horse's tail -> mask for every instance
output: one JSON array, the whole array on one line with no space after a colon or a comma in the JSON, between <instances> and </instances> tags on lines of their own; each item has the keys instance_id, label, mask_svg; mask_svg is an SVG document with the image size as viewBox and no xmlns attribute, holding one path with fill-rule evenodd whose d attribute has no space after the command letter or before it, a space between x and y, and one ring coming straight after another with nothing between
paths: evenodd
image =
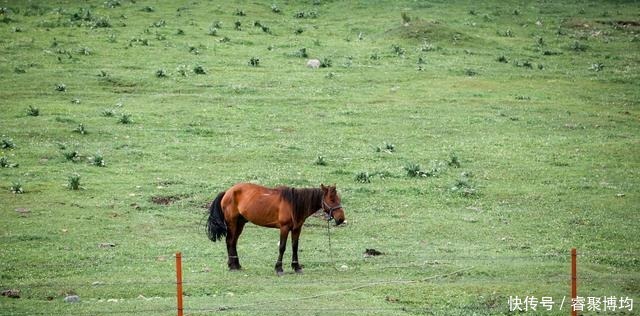
<instances>
[{"instance_id":1,"label":"horse's tail","mask_svg":"<svg viewBox=\"0 0 640 316\"><path fill-rule=\"evenodd\" d=\"M207 223L207 233L208 237L211 241L215 242L220 239L227 234L227 228L222 209L221 205L221 201L225 193L221 191L213 201L209 209L209 215Z\"/></svg>"}]
</instances>

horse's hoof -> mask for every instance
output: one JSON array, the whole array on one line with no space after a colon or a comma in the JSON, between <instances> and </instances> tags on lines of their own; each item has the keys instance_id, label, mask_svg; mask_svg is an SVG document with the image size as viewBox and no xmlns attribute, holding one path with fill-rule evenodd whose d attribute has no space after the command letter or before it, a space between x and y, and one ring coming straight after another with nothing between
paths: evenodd
<instances>
[{"instance_id":1,"label":"horse's hoof","mask_svg":"<svg viewBox=\"0 0 640 316\"><path fill-rule=\"evenodd\" d=\"M296 269L294 270L296 274L303 274L303 270L301 269Z\"/></svg>"},{"instance_id":2,"label":"horse's hoof","mask_svg":"<svg viewBox=\"0 0 640 316\"><path fill-rule=\"evenodd\" d=\"M276 273L278 277L282 277L284 275L284 271L276 271Z\"/></svg>"}]
</instances>

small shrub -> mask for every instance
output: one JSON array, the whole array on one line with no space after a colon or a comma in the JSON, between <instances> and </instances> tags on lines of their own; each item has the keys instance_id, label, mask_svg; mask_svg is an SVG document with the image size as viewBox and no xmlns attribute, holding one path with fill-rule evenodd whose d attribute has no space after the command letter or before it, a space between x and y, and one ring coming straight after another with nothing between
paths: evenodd
<instances>
[{"instance_id":1,"label":"small shrub","mask_svg":"<svg viewBox=\"0 0 640 316\"><path fill-rule=\"evenodd\" d=\"M249 66L258 67L260 62L260 59L257 57L254 57L250 58L250 59L248 63Z\"/></svg>"},{"instance_id":2,"label":"small shrub","mask_svg":"<svg viewBox=\"0 0 640 316\"><path fill-rule=\"evenodd\" d=\"M578 52L583 52L587 50L588 46L578 41L575 41L568 47L572 50Z\"/></svg>"},{"instance_id":3,"label":"small shrub","mask_svg":"<svg viewBox=\"0 0 640 316\"><path fill-rule=\"evenodd\" d=\"M27 115L30 116L39 116L40 112L38 108L31 105L30 105L28 109L27 110Z\"/></svg>"},{"instance_id":4,"label":"small shrub","mask_svg":"<svg viewBox=\"0 0 640 316\"><path fill-rule=\"evenodd\" d=\"M427 42L423 42L423 43L419 48L419 50L423 52L433 51L437 48L432 44Z\"/></svg>"},{"instance_id":5,"label":"small shrub","mask_svg":"<svg viewBox=\"0 0 640 316\"><path fill-rule=\"evenodd\" d=\"M14 164L10 162L6 156L1 156L0 159L0 168L14 168L18 167L18 164Z\"/></svg>"},{"instance_id":6,"label":"small shrub","mask_svg":"<svg viewBox=\"0 0 640 316\"><path fill-rule=\"evenodd\" d=\"M101 167L105 167L105 165L106 165L103 157L102 154L98 153L95 153L97 154L90 158L90 164L96 166Z\"/></svg>"},{"instance_id":7,"label":"small shrub","mask_svg":"<svg viewBox=\"0 0 640 316\"><path fill-rule=\"evenodd\" d=\"M188 69L186 65L179 65L176 69L177 73L181 76L186 77L188 76Z\"/></svg>"},{"instance_id":8,"label":"small shrub","mask_svg":"<svg viewBox=\"0 0 640 316\"><path fill-rule=\"evenodd\" d=\"M326 160L325 160L324 156L320 155L319 154L316 158L316 160L314 162L315 165L324 166L328 165L327 164Z\"/></svg>"},{"instance_id":9,"label":"small shrub","mask_svg":"<svg viewBox=\"0 0 640 316\"><path fill-rule=\"evenodd\" d=\"M24 190L21 182L20 181L16 181L12 183L10 187L10 191L14 194L20 194L24 193Z\"/></svg>"},{"instance_id":10,"label":"small shrub","mask_svg":"<svg viewBox=\"0 0 640 316\"><path fill-rule=\"evenodd\" d=\"M77 127L73 129L74 134L75 133L78 133L82 135L84 135L88 133L88 132L84 124L80 123Z\"/></svg>"},{"instance_id":11,"label":"small shrub","mask_svg":"<svg viewBox=\"0 0 640 316\"><path fill-rule=\"evenodd\" d=\"M357 174L356 173L355 180L356 182L361 183L370 183L371 181L371 177L369 173L367 172L361 172Z\"/></svg>"},{"instance_id":12,"label":"small shrub","mask_svg":"<svg viewBox=\"0 0 640 316\"><path fill-rule=\"evenodd\" d=\"M411 18L406 12L402 12L401 14L402 24L405 25L409 24L411 20Z\"/></svg>"},{"instance_id":13,"label":"small shrub","mask_svg":"<svg viewBox=\"0 0 640 316\"><path fill-rule=\"evenodd\" d=\"M111 26L111 24L108 18L104 17L97 17L99 18L95 18L92 25L93 28L110 28Z\"/></svg>"},{"instance_id":14,"label":"small shrub","mask_svg":"<svg viewBox=\"0 0 640 316\"><path fill-rule=\"evenodd\" d=\"M405 49L396 44L393 44L392 46L392 50L396 55L401 56L405 54Z\"/></svg>"},{"instance_id":15,"label":"small shrub","mask_svg":"<svg viewBox=\"0 0 640 316\"><path fill-rule=\"evenodd\" d=\"M477 195L477 191L470 181L469 178L464 175L462 177L457 180L456 181L451 188L451 192L457 194L458 194L464 197L472 197Z\"/></svg>"},{"instance_id":16,"label":"small shrub","mask_svg":"<svg viewBox=\"0 0 640 316\"><path fill-rule=\"evenodd\" d=\"M302 58L308 58L309 56L306 48L302 47L304 48L301 48L293 54L294 56Z\"/></svg>"},{"instance_id":17,"label":"small shrub","mask_svg":"<svg viewBox=\"0 0 640 316\"><path fill-rule=\"evenodd\" d=\"M115 110L111 109L104 109L101 113L102 116L107 117L113 117L115 114Z\"/></svg>"},{"instance_id":18,"label":"small shrub","mask_svg":"<svg viewBox=\"0 0 640 316\"><path fill-rule=\"evenodd\" d=\"M320 61L320 67L323 68L328 68L332 66L332 62L331 59L327 58L322 58Z\"/></svg>"},{"instance_id":19,"label":"small shrub","mask_svg":"<svg viewBox=\"0 0 640 316\"><path fill-rule=\"evenodd\" d=\"M196 74L202 74L200 75L208 74L202 65L197 65L193 68L193 72Z\"/></svg>"},{"instance_id":20,"label":"small shrub","mask_svg":"<svg viewBox=\"0 0 640 316\"><path fill-rule=\"evenodd\" d=\"M164 69L159 69L155 72L155 76L159 78L164 78L168 76L168 72Z\"/></svg>"},{"instance_id":21,"label":"small shrub","mask_svg":"<svg viewBox=\"0 0 640 316\"><path fill-rule=\"evenodd\" d=\"M497 33L499 36L508 37L513 37L514 35L513 31L510 29L508 29L502 32L498 31Z\"/></svg>"},{"instance_id":22,"label":"small shrub","mask_svg":"<svg viewBox=\"0 0 640 316\"><path fill-rule=\"evenodd\" d=\"M458 155L454 152L450 154L449 161L447 162L448 166L456 168L458 168L461 166L460 161Z\"/></svg>"},{"instance_id":23,"label":"small shrub","mask_svg":"<svg viewBox=\"0 0 640 316\"><path fill-rule=\"evenodd\" d=\"M159 20L151 24L153 25L150 26L158 28L166 26L166 21L164 19L160 19L162 20Z\"/></svg>"},{"instance_id":24,"label":"small shrub","mask_svg":"<svg viewBox=\"0 0 640 316\"><path fill-rule=\"evenodd\" d=\"M122 113L118 120L119 123L124 124L132 124L131 115L126 113Z\"/></svg>"},{"instance_id":25,"label":"small shrub","mask_svg":"<svg viewBox=\"0 0 640 316\"><path fill-rule=\"evenodd\" d=\"M57 83L59 84L56 84L55 89L56 91L61 92L66 92L67 88L65 84L61 83Z\"/></svg>"},{"instance_id":26,"label":"small shrub","mask_svg":"<svg viewBox=\"0 0 640 316\"><path fill-rule=\"evenodd\" d=\"M67 151L62 153L64 157L67 161L76 162L78 162L81 158L80 159L80 154L76 151Z\"/></svg>"},{"instance_id":27,"label":"small shrub","mask_svg":"<svg viewBox=\"0 0 640 316\"><path fill-rule=\"evenodd\" d=\"M87 56L92 54L92 51L87 47L82 47L78 49L78 52L79 54Z\"/></svg>"},{"instance_id":28,"label":"small shrub","mask_svg":"<svg viewBox=\"0 0 640 316\"><path fill-rule=\"evenodd\" d=\"M71 190L78 190L81 188L81 184L80 182L81 178L79 174L76 173L71 175L68 178L68 182L67 187Z\"/></svg>"},{"instance_id":29,"label":"small shrub","mask_svg":"<svg viewBox=\"0 0 640 316\"><path fill-rule=\"evenodd\" d=\"M602 71L604 67L604 64L600 63L593 63L589 69L590 70L594 70L592 71L598 72Z\"/></svg>"},{"instance_id":30,"label":"small shrub","mask_svg":"<svg viewBox=\"0 0 640 316\"><path fill-rule=\"evenodd\" d=\"M12 139L8 138L2 138L2 139L0 142L0 148L5 149L12 149L16 147L16 146Z\"/></svg>"},{"instance_id":31,"label":"small shrub","mask_svg":"<svg viewBox=\"0 0 640 316\"><path fill-rule=\"evenodd\" d=\"M407 175L410 177L414 177L423 176L424 173L421 169L420 165L418 164L412 163L408 163L408 164L404 166L404 170L407 171Z\"/></svg>"}]
</instances>

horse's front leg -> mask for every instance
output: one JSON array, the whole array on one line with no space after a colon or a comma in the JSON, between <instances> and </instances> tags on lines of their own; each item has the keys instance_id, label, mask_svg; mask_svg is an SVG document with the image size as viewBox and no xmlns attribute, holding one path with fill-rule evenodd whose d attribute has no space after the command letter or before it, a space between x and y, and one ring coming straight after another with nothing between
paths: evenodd
<instances>
[{"instance_id":1,"label":"horse's front leg","mask_svg":"<svg viewBox=\"0 0 640 316\"><path fill-rule=\"evenodd\" d=\"M301 231L301 227L298 228L293 230L292 231L292 263L291 265L295 272L298 273L302 273L302 267L299 263L298 258L298 244L299 238Z\"/></svg>"},{"instance_id":2,"label":"horse's front leg","mask_svg":"<svg viewBox=\"0 0 640 316\"><path fill-rule=\"evenodd\" d=\"M282 266L282 262L284 253L286 249L286 245L288 237L289 232L290 230L288 226L281 226L280 229L280 233L279 254L278 259L275 265L275 270L278 276L282 276L284 273Z\"/></svg>"}]
</instances>

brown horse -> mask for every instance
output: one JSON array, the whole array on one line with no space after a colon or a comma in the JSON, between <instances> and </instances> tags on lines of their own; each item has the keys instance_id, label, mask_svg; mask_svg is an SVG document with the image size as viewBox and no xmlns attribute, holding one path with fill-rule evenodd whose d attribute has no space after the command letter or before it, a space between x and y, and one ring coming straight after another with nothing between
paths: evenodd
<instances>
[{"instance_id":1,"label":"brown horse","mask_svg":"<svg viewBox=\"0 0 640 316\"><path fill-rule=\"evenodd\" d=\"M207 227L208 238L214 242L226 236L228 259L228 266L230 270L237 270L241 268L236 248L237 242L245 224L249 221L260 226L280 229L279 255L275 267L276 272L279 276L283 275L282 261L286 246L287 239L290 231L292 235L292 267L296 273L302 273L302 268L298 261L298 241L302 227L307 217L319 210L323 210L329 220L334 219L337 226L345 221L344 211L341 205L341 201L335 186L326 186L322 185L318 188L307 188L299 189L287 187L279 187L274 189L248 183L241 183L233 186L225 192L220 192L210 206Z\"/></svg>"}]
</instances>

